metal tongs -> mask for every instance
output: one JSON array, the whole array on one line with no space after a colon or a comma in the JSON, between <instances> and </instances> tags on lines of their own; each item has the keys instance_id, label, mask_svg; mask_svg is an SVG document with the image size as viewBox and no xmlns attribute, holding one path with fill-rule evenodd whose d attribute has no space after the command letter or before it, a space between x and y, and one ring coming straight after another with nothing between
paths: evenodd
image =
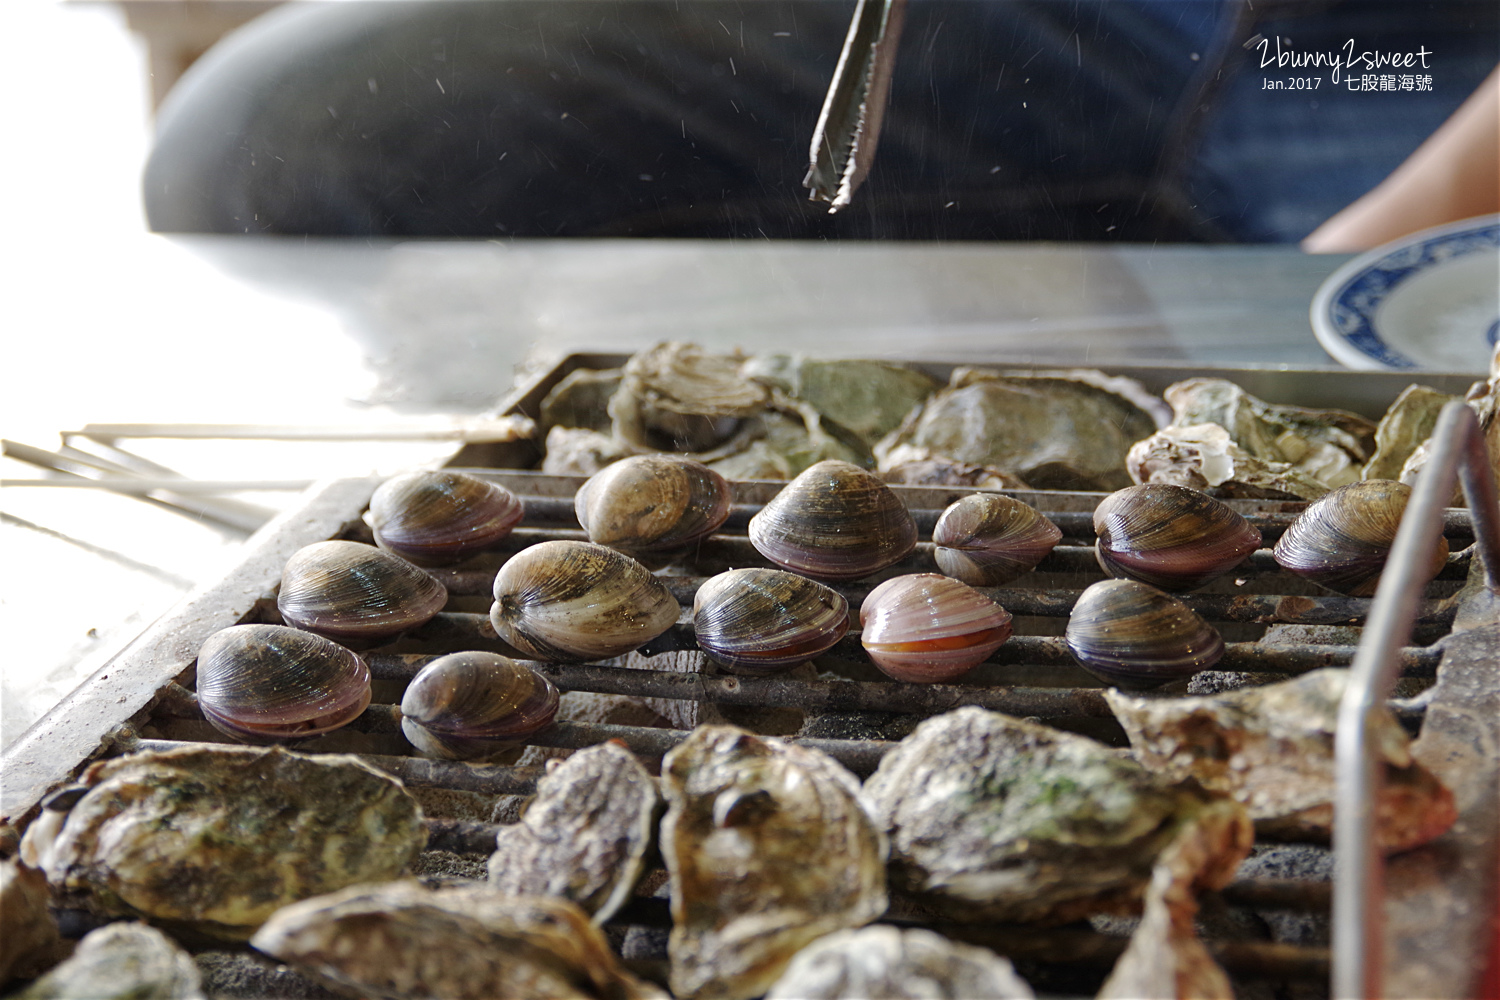
<instances>
[{"instance_id":1,"label":"metal tongs","mask_svg":"<svg viewBox=\"0 0 1500 1000\"><path fill-rule=\"evenodd\" d=\"M830 202L830 214L849 204L853 193L869 172L874 157L889 92L896 50L904 20L906 0L859 0L811 142L809 171L802 184L811 190L810 199Z\"/></svg>"}]
</instances>

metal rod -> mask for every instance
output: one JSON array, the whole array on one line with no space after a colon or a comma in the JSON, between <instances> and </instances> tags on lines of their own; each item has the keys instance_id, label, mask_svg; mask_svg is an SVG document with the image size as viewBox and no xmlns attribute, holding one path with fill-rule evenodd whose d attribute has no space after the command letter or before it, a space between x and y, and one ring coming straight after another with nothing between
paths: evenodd
<instances>
[{"instance_id":1,"label":"metal rod","mask_svg":"<svg viewBox=\"0 0 1500 1000\"><path fill-rule=\"evenodd\" d=\"M212 494L245 491L301 491L311 486L314 480L190 480L159 478L136 478L113 477L100 479L0 479L0 488L38 487L103 489L121 493L139 494L165 489L180 494Z\"/></svg>"},{"instance_id":2,"label":"metal rod","mask_svg":"<svg viewBox=\"0 0 1500 1000\"><path fill-rule=\"evenodd\" d=\"M505 416L434 422L413 422L390 425L373 424L321 425L101 423L88 424L79 430L63 432L64 438L76 436L111 443L122 438L150 438L212 440L348 441L457 441L467 443L509 442L531 438L535 433L535 423L528 418L510 415Z\"/></svg>"},{"instance_id":3,"label":"metal rod","mask_svg":"<svg viewBox=\"0 0 1500 1000\"><path fill-rule=\"evenodd\" d=\"M1341 704L1335 740L1337 785L1335 796L1335 881L1333 915L1333 997L1343 1000L1383 996L1384 948L1384 864L1375 842L1375 805L1382 783L1371 726L1377 710L1389 695L1398 672L1397 650L1408 640L1417 615L1420 584L1442 530L1441 515L1463 465L1462 480L1476 534L1488 588L1500 592L1500 522L1494 474L1476 416L1467 404L1456 400L1442 409L1431 439L1436 444L1409 501L1373 602Z\"/></svg>"}]
</instances>

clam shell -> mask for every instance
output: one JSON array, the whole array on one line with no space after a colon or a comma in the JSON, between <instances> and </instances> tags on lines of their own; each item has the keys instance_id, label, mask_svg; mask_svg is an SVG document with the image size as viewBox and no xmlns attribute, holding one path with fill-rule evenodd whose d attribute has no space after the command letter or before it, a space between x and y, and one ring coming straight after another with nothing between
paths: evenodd
<instances>
[{"instance_id":1,"label":"clam shell","mask_svg":"<svg viewBox=\"0 0 1500 1000\"><path fill-rule=\"evenodd\" d=\"M1029 505L999 494L972 494L951 504L939 518L933 529L934 559L945 574L972 586L999 586L1032 569L1050 553L1063 534L1056 525Z\"/></svg>"},{"instance_id":2,"label":"clam shell","mask_svg":"<svg viewBox=\"0 0 1500 1000\"><path fill-rule=\"evenodd\" d=\"M861 605L862 643L878 669L898 680L919 683L938 683L958 678L989 657L1012 633L1011 615L990 599L960 581L936 574L913 574L889 579L872 590Z\"/></svg>"},{"instance_id":3,"label":"clam shell","mask_svg":"<svg viewBox=\"0 0 1500 1000\"><path fill-rule=\"evenodd\" d=\"M509 749L552 724L559 706L560 693L551 681L524 664L497 654L473 651L444 655L425 666L408 685L401 702L402 732L424 755L448 759L480 759Z\"/></svg>"},{"instance_id":4,"label":"clam shell","mask_svg":"<svg viewBox=\"0 0 1500 1000\"><path fill-rule=\"evenodd\" d=\"M468 474L447 470L409 472L386 481L372 495L366 519L379 546L420 565L440 565L457 562L500 543L523 517L522 502L506 488Z\"/></svg>"},{"instance_id":5,"label":"clam shell","mask_svg":"<svg viewBox=\"0 0 1500 1000\"><path fill-rule=\"evenodd\" d=\"M1154 687L1211 668L1223 656L1225 646L1218 632L1182 602L1146 584L1131 580L1108 580L1095 583L1083 591L1074 607L1064 635L1071 653L1085 669L1108 682L1126 687Z\"/></svg>"},{"instance_id":6,"label":"clam shell","mask_svg":"<svg viewBox=\"0 0 1500 1000\"><path fill-rule=\"evenodd\" d=\"M1356 597L1372 597L1412 491L1410 486L1390 480L1368 480L1344 486L1311 503L1291 524L1273 548L1273 557L1283 568L1338 593ZM1427 578L1435 577L1445 564L1448 553L1447 540L1440 537Z\"/></svg>"},{"instance_id":7,"label":"clam shell","mask_svg":"<svg viewBox=\"0 0 1500 1000\"><path fill-rule=\"evenodd\" d=\"M669 873L673 926L669 942L672 992L682 1000L711 997L740 1000L764 994L801 947L832 931L861 926L879 917L886 909L885 868L887 845L862 804L857 779L821 752L726 726L703 726L664 757L662 782L669 809L661 825L661 849Z\"/></svg>"},{"instance_id":8,"label":"clam shell","mask_svg":"<svg viewBox=\"0 0 1500 1000\"><path fill-rule=\"evenodd\" d=\"M849 630L849 606L844 597L827 586L796 574L765 568L747 568L725 572L709 579L698 588L693 607L693 622L698 645L713 658L734 671L755 674L771 674L816 657L836 644Z\"/></svg>"},{"instance_id":9,"label":"clam shell","mask_svg":"<svg viewBox=\"0 0 1500 1000\"><path fill-rule=\"evenodd\" d=\"M399 557L371 546L351 541L334 540L311 544L297 551L284 566L277 605L285 622L358 649L380 644L411 628L424 624L441 611L448 597L445 588L428 574Z\"/></svg>"},{"instance_id":10,"label":"clam shell","mask_svg":"<svg viewBox=\"0 0 1500 1000\"><path fill-rule=\"evenodd\" d=\"M899 561L915 547L917 536L916 524L900 499L881 480L855 465L834 459L814 464L787 485L749 521L748 534L752 545L771 562L790 570L821 579L842 580L866 576Z\"/></svg>"},{"instance_id":11,"label":"clam shell","mask_svg":"<svg viewBox=\"0 0 1500 1000\"><path fill-rule=\"evenodd\" d=\"M698 461L667 455L641 455L616 461L587 480L575 495L575 512L590 541L633 554L670 551L690 545L713 533L727 518L730 511L730 487L723 477Z\"/></svg>"},{"instance_id":12,"label":"clam shell","mask_svg":"<svg viewBox=\"0 0 1500 1000\"><path fill-rule=\"evenodd\" d=\"M335 730L359 716L371 701L370 672L361 657L333 641L305 631L277 625L249 624L228 627L210 636L199 650L196 675L198 701L206 719L217 729L243 742L259 743L310 738Z\"/></svg>"},{"instance_id":13,"label":"clam shell","mask_svg":"<svg viewBox=\"0 0 1500 1000\"><path fill-rule=\"evenodd\" d=\"M1112 577L1129 577L1166 590L1191 590L1231 570L1261 546L1261 533L1234 509L1198 490L1170 484L1150 483L1122 489L1105 498L1096 508L1093 519L1098 539L1095 552L1102 568Z\"/></svg>"},{"instance_id":14,"label":"clam shell","mask_svg":"<svg viewBox=\"0 0 1500 1000\"><path fill-rule=\"evenodd\" d=\"M557 539L530 546L506 561L495 578L490 618L500 638L532 658L556 662L581 662L623 655L662 633L675 624L681 609L668 588L646 568L627 555L599 544Z\"/></svg>"}]
</instances>

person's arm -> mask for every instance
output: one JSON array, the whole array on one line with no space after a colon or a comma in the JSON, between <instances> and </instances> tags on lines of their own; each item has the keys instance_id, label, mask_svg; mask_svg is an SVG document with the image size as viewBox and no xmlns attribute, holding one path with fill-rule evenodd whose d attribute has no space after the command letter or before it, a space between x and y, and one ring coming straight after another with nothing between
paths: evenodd
<instances>
[{"instance_id":1,"label":"person's arm","mask_svg":"<svg viewBox=\"0 0 1500 1000\"><path fill-rule=\"evenodd\" d=\"M1353 252L1365 250L1414 232L1447 222L1500 211L1500 68L1496 69L1451 117L1380 185L1320 225L1300 244L1305 251L1316 253Z\"/></svg>"}]
</instances>

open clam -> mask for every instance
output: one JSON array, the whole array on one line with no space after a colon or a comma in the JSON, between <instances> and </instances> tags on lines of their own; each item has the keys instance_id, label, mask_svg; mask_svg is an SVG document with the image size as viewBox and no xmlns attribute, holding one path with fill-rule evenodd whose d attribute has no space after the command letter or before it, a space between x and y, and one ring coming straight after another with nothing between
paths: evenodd
<instances>
[{"instance_id":1,"label":"open clam","mask_svg":"<svg viewBox=\"0 0 1500 1000\"><path fill-rule=\"evenodd\" d=\"M263 624L229 626L209 637L200 648L197 667L197 696L203 715L215 728L243 742L260 743L311 738L341 728L364 711L371 701L370 670L358 655L329 639L289 627Z\"/></svg>"},{"instance_id":2,"label":"open clam","mask_svg":"<svg viewBox=\"0 0 1500 1000\"><path fill-rule=\"evenodd\" d=\"M914 549L918 535L915 523L899 497L877 477L848 462L828 460L813 465L789 483L749 521L748 534L752 545L771 562L790 570L820 579L847 580L869 575L898 561Z\"/></svg>"}]
</instances>

